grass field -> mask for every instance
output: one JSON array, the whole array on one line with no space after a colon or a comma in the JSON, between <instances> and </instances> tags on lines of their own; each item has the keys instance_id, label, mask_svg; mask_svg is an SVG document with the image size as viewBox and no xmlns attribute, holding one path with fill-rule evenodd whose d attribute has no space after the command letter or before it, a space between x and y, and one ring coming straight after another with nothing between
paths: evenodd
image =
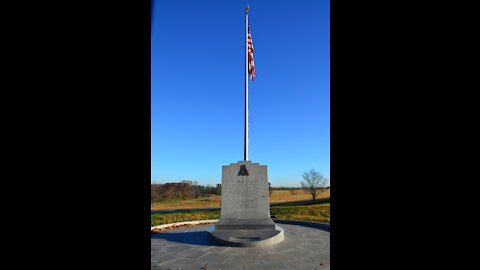
<instances>
[{"instance_id":1,"label":"grass field","mask_svg":"<svg viewBox=\"0 0 480 270\"><path fill-rule=\"evenodd\" d=\"M329 198L325 198L314 201L288 204L277 206L271 206L270 211L271 215L275 215L279 219L290 219L316 221L330 223L330 202ZM220 210L209 210L207 211L193 211L172 213L152 214L151 217L151 226L186 221L198 220L219 219L220 217Z\"/></svg>"},{"instance_id":2,"label":"grass field","mask_svg":"<svg viewBox=\"0 0 480 270\"><path fill-rule=\"evenodd\" d=\"M330 207L329 198L321 200L303 203L294 203L285 205L277 206L271 206L270 211L271 215L275 215L279 219L288 219L301 220L316 221L321 222L330 223Z\"/></svg>"},{"instance_id":3,"label":"grass field","mask_svg":"<svg viewBox=\"0 0 480 270\"><path fill-rule=\"evenodd\" d=\"M215 195L210 195L212 196L189 200L182 201L167 203L155 203L153 207L150 208L153 210L165 210L182 209L201 208L220 207L221 196Z\"/></svg>"},{"instance_id":4,"label":"grass field","mask_svg":"<svg viewBox=\"0 0 480 270\"><path fill-rule=\"evenodd\" d=\"M155 210L165 210L182 209L201 208L220 207L221 197L222 196L212 195L209 197L205 197L192 200L181 201L168 203L157 203L150 209ZM270 203L284 202L306 200L311 200L312 198L310 194L306 194L304 190L297 190L293 191L287 190L274 190L269 198ZM325 198L330 198L330 189L325 190L318 199Z\"/></svg>"},{"instance_id":5,"label":"grass field","mask_svg":"<svg viewBox=\"0 0 480 270\"><path fill-rule=\"evenodd\" d=\"M288 190L274 190L270 196L269 195L269 199L270 203L285 202L291 201L310 200L312 199L312 196L304 191L305 190L296 190L292 191ZM318 199L325 198L329 198L330 196L330 189L326 189L318 198Z\"/></svg>"}]
</instances>

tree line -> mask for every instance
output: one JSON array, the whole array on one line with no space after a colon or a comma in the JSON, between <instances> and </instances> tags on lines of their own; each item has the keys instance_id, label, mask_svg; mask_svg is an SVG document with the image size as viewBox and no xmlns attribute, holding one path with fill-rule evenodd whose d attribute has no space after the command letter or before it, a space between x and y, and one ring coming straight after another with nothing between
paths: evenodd
<instances>
[{"instance_id":1,"label":"tree line","mask_svg":"<svg viewBox=\"0 0 480 270\"><path fill-rule=\"evenodd\" d=\"M208 185L204 186L199 184L195 181L184 180L178 183L167 183L163 184L151 183L151 203L160 202L170 202L180 200L192 199L196 199L200 197L206 197L213 194L220 195L221 189L221 185L219 184L215 187Z\"/></svg>"},{"instance_id":2,"label":"tree line","mask_svg":"<svg viewBox=\"0 0 480 270\"><path fill-rule=\"evenodd\" d=\"M217 184L216 187L209 185L204 186L195 181L184 180L179 183L151 184L151 201L153 205L156 202L169 202L181 200L194 199L201 197L206 197L210 195L221 195L221 184ZM310 194L314 200L330 188L328 179L319 172L312 168L311 170L307 171L302 174L304 181L301 182L301 188L293 187L272 187L270 182L268 183L269 187L269 192L271 195L274 190L290 190L291 194L294 196L299 188Z\"/></svg>"}]
</instances>

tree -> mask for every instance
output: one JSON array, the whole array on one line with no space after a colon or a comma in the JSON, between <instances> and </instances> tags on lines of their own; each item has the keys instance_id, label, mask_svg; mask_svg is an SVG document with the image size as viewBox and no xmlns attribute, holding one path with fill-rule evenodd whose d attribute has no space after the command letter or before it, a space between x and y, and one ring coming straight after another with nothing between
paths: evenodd
<instances>
[{"instance_id":1,"label":"tree","mask_svg":"<svg viewBox=\"0 0 480 270\"><path fill-rule=\"evenodd\" d=\"M217 184L216 188L215 189L215 194L217 195L221 195L221 184Z\"/></svg>"},{"instance_id":2,"label":"tree","mask_svg":"<svg viewBox=\"0 0 480 270\"><path fill-rule=\"evenodd\" d=\"M161 186L155 182L151 184L151 207L154 207L155 203L161 200L160 196L161 192Z\"/></svg>"},{"instance_id":3,"label":"tree","mask_svg":"<svg viewBox=\"0 0 480 270\"><path fill-rule=\"evenodd\" d=\"M305 181L301 181L302 188L306 190L307 193L311 194L311 195L314 201L319 195L325 191L328 183L328 180L321 174L314 169L309 170L311 171L307 171L302 174L302 176Z\"/></svg>"}]
</instances>

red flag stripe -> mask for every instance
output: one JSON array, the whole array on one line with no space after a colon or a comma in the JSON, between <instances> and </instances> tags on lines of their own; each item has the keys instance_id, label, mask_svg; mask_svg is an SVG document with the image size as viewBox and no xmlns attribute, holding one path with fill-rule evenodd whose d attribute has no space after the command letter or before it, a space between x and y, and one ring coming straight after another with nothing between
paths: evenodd
<instances>
[{"instance_id":1,"label":"red flag stripe","mask_svg":"<svg viewBox=\"0 0 480 270\"><path fill-rule=\"evenodd\" d=\"M254 51L252 39L249 26L248 25L247 41L248 59L248 73L250 74L250 78L253 82L256 75L254 61L253 53Z\"/></svg>"}]
</instances>

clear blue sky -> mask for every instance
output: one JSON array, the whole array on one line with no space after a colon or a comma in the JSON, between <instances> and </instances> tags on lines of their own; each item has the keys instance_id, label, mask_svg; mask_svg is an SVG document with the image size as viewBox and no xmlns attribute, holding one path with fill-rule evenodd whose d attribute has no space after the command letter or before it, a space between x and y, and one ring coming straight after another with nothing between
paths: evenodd
<instances>
[{"instance_id":1,"label":"clear blue sky","mask_svg":"<svg viewBox=\"0 0 480 270\"><path fill-rule=\"evenodd\" d=\"M330 0L259 0L255 1L231 0L154 0L152 7L151 70L152 111L151 156L151 180L159 183L189 180L214 186L221 182L222 165L227 165L243 160L244 132L245 6L250 4L249 21L255 51L254 56L257 75L254 82L249 81L249 159L253 162L268 166L269 182L274 186L300 186L302 172L314 168L330 179Z\"/></svg>"}]
</instances>

